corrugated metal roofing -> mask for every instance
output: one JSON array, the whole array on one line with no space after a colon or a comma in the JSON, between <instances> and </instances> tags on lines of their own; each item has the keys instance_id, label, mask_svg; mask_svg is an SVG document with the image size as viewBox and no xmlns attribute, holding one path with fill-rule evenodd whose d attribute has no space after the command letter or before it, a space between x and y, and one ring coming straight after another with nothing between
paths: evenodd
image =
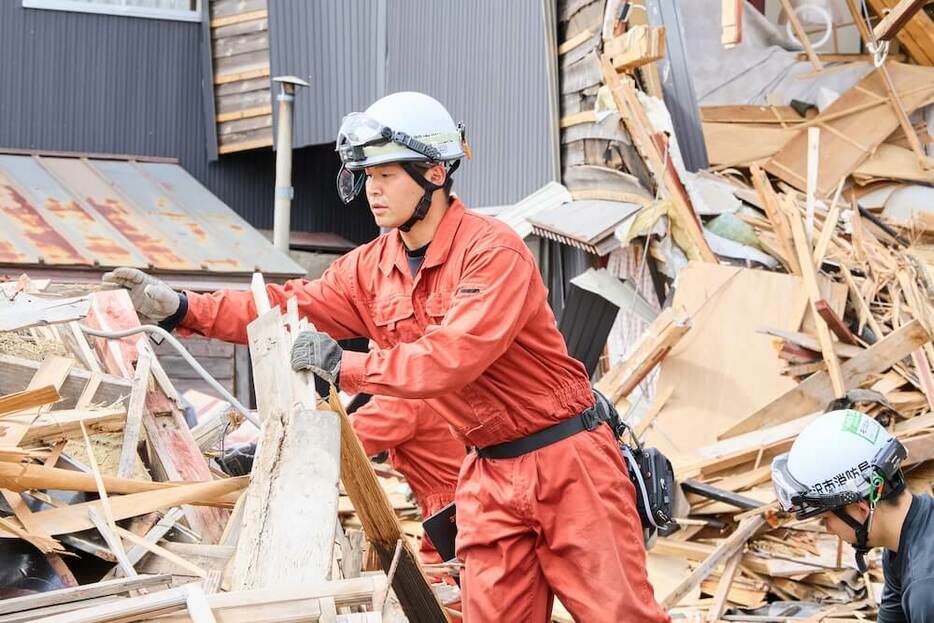
<instances>
[{"instance_id":1,"label":"corrugated metal roofing","mask_svg":"<svg viewBox=\"0 0 934 623\"><path fill-rule=\"evenodd\" d=\"M131 266L159 272L190 275L210 271L226 278L246 278L257 269L272 277L303 276L304 270L176 164L72 157L0 154L0 226L6 235L0 245L0 266L84 269L100 270L120 266Z\"/></svg>"},{"instance_id":2,"label":"corrugated metal roofing","mask_svg":"<svg viewBox=\"0 0 934 623\"><path fill-rule=\"evenodd\" d=\"M37 151L59 151L175 158L191 175L256 228L272 228L275 154L268 149L224 155L219 161L209 162L207 151L206 130L213 128L213 110L207 125L204 108L214 94L212 88L202 91L202 82L210 82L198 61L200 52L208 52L209 30L196 23L24 8L19 1L0 1L0 77L0 147ZM330 231L361 244L379 233L364 201L345 207L337 196L334 182L340 163L332 147L306 147L293 153L293 231Z\"/></svg>"}]
</instances>

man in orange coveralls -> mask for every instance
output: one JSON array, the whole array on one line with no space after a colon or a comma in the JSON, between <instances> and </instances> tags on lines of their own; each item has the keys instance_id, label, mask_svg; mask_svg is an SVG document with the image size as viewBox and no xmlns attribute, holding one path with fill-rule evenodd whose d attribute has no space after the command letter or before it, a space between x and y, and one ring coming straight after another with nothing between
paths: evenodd
<instances>
[{"instance_id":1,"label":"man in orange coveralls","mask_svg":"<svg viewBox=\"0 0 934 623\"><path fill-rule=\"evenodd\" d=\"M310 370L347 391L425 400L472 449L462 466L455 498L458 522L457 553L462 562L463 611L467 622L548 621L555 593L579 622L663 622L669 618L655 601L645 568L645 552L633 488L611 429L595 416L593 392L582 364L570 357L546 299L546 290L530 251L516 234L501 222L471 213L451 192L451 177L464 155L463 129L433 98L417 93L394 93L343 119L336 146L344 164L338 178L338 191L347 202L364 188L377 224L394 230L336 260L321 279L266 286L272 303L283 306L291 295L318 331L304 331L294 340L292 367ZM176 293L154 277L123 280L142 315L207 336L240 342L256 312L250 292ZM335 340L355 336L369 336L379 348L366 353L343 351Z\"/></svg>"}]
</instances>

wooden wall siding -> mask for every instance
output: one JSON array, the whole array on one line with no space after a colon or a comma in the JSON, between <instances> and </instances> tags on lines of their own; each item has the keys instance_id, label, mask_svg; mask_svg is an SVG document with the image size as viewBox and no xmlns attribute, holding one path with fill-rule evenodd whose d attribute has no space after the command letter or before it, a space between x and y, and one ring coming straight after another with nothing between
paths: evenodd
<instances>
[{"instance_id":1,"label":"wooden wall siding","mask_svg":"<svg viewBox=\"0 0 934 623\"><path fill-rule=\"evenodd\" d=\"M273 142L268 19L267 0L212 0L210 6L215 92L215 109L218 139L218 154L272 146Z\"/></svg>"}]
</instances>

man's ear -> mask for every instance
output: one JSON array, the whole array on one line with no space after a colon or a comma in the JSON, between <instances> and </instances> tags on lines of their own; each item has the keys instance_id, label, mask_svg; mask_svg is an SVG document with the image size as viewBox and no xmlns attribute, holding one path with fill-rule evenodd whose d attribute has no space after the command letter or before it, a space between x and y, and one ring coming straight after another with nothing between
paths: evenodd
<instances>
[{"instance_id":1,"label":"man's ear","mask_svg":"<svg viewBox=\"0 0 934 623\"><path fill-rule=\"evenodd\" d=\"M868 517L870 513L870 507L867 501L863 500L855 503L851 506L850 514L860 521L865 521Z\"/></svg>"},{"instance_id":2,"label":"man's ear","mask_svg":"<svg viewBox=\"0 0 934 623\"><path fill-rule=\"evenodd\" d=\"M447 177L447 172L443 165L439 164L430 168L426 173L426 178L432 183L438 186L443 186L444 183Z\"/></svg>"}]
</instances>

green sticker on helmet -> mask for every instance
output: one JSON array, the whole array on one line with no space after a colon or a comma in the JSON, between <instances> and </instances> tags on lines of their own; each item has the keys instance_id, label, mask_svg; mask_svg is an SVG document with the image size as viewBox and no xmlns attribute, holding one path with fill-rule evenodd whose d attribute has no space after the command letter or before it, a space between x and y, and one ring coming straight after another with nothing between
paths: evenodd
<instances>
[{"instance_id":1,"label":"green sticker on helmet","mask_svg":"<svg viewBox=\"0 0 934 623\"><path fill-rule=\"evenodd\" d=\"M878 437L880 428L874 420L857 411L850 411L845 415L842 427L842 431L851 433L861 437L874 444Z\"/></svg>"}]
</instances>

